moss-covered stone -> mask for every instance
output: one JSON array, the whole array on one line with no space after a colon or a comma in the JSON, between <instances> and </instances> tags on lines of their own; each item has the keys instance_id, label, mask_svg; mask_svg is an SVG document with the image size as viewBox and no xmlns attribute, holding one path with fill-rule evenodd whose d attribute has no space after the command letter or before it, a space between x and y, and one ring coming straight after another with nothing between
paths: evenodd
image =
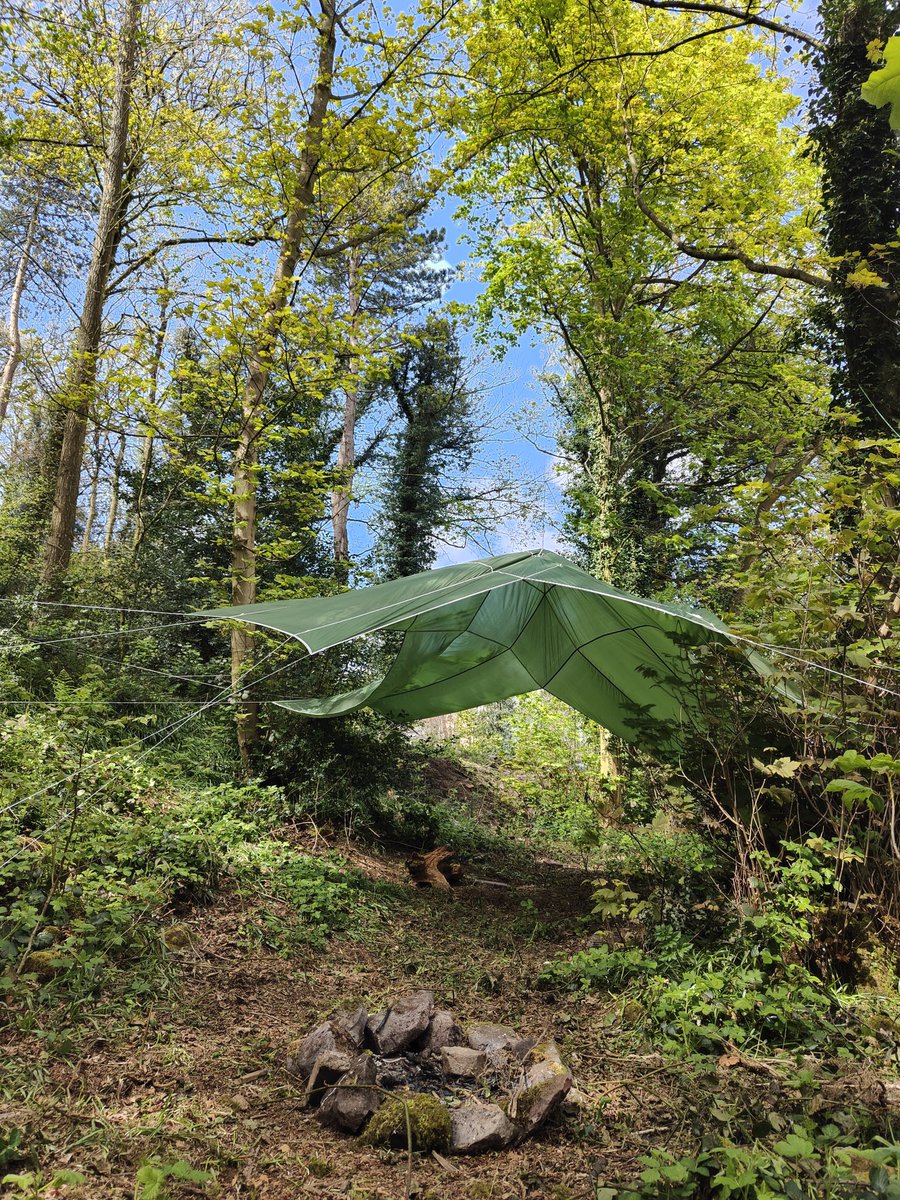
<instances>
[{"instance_id":1,"label":"moss-covered stone","mask_svg":"<svg viewBox=\"0 0 900 1200\"><path fill-rule=\"evenodd\" d=\"M622 1025L627 1028L632 1028L641 1024L646 1014L645 1006L635 999L629 999L623 1006L621 1015Z\"/></svg>"},{"instance_id":2,"label":"moss-covered stone","mask_svg":"<svg viewBox=\"0 0 900 1200\"><path fill-rule=\"evenodd\" d=\"M191 949L194 941L192 933L188 927L182 924L173 924L163 931L163 940L169 951L181 952Z\"/></svg>"},{"instance_id":3,"label":"moss-covered stone","mask_svg":"<svg viewBox=\"0 0 900 1200\"><path fill-rule=\"evenodd\" d=\"M66 966L57 950L32 950L22 962L21 973L36 976L37 980L42 983L47 982L58 974Z\"/></svg>"},{"instance_id":4,"label":"moss-covered stone","mask_svg":"<svg viewBox=\"0 0 900 1200\"><path fill-rule=\"evenodd\" d=\"M883 1034L900 1040L900 1021L887 1013L875 1011L862 1019L862 1027L865 1032L871 1034Z\"/></svg>"},{"instance_id":5,"label":"moss-covered stone","mask_svg":"<svg viewBox=\"0 0 900 1200\"><path fill-rule=\"evenodd\" d=\"M386 1101L373 1116L361 1138L368 1145L387 1145L397 1148L405 1148L407 1144L407 1108L412 1138L413 1148L420 1151L445 1150L449 1147L452 1127L450 1113L435 1095L425 1093L395 1097Z\"/></svg>"}]
</instances>

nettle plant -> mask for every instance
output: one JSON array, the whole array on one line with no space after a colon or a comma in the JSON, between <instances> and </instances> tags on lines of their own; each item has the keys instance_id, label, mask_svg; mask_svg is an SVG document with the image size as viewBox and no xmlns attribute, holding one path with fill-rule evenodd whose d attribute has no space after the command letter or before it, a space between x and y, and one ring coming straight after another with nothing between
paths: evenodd
<instances>
[{"instance_id":1,"label":"nettle plant","mask_svg":"<svg viewBox=\"0 0 900 1200\"><path fill-rule=\"evenodd\" d=\"M821 1128L787 1132L771 1140L771 1144L736 1145L726 1138L696 1153L679 1156L662 1148L640 1158L642 1169L638 1185L622 1187L598 1187L595 1200L688 1200L700 1196L726 1200L842 1200L851 1195L861 1200L898 1200L900 1196L900 1147L877 1137L872 1145L859 1145L832 1123Z\"/></svg>"},{"instance_id":2,"label":"nettle plant","mask_svg":"<svg viewBox=\"0 0 900 1200\"><path fill-rule=\"evenodd\" d=\"M633 891L625 880L600 878L595 886L592 897L593 902L592 915L599 918L602 923L629 921L637 921L650 914L651 908L649 901L640 898L637 892Z\"/></svg>"}]
</instances>

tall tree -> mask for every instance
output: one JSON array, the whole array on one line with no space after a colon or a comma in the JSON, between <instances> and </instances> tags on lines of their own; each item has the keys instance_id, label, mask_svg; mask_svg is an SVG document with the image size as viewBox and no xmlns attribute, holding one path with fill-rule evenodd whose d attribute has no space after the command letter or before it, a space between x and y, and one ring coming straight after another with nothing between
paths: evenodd
<instances>
[{"instance_id":1,"label":"tall tree","mask_svg":"<svg viewBox=\"0 0 900 1200\"><path fill-rule=\"evenodd\" d=\"M40 208L36 201L29 217L11 288L9 313L7 358L0 376L0 426L5 420L12 394L14 377L22 355L22 343L20 323L21 306L31 259Z\"/></svg>"},{"instance_id":2,"label":"tall tree","mask_svg":"<svg viewBox=\"0 0 900 1200\"><path fill-rule=\"evenodd\" d=\"M816 240L807 215L816 194L800 133L787 122L796 104L783 83L758 69L753 35L733 31L729 43L697 36L694 18L662 14L646 17L626 2L604 9L573 0L550 13L534 12L511 0L474 27L468 52L478 67L469 128L491 121L496 129L494 149L471 174L465 190L487 282L481 305L484 322L519 332L535 326L557 343L561 368L544 374L564 430L567 475L578 516L578 538L597 572L627 587L653 592L667 584L677 548L679 503L710 504L728 477L739 483L777 454L787 469L802 450L805 428L822 418L821 371L802 353L792 353L806 289L828 283L815 269ZM761 420L760 391L771 407Z\"/></svg>"},{"instance_id":3,"label":"tall tree","mask_svg":"<svg viewBox=\"0 0 900 1200\"><path fill-rule=\"evenodd\" d=\"M894 244L900 216L900 167L888 108L875 109L861 100L860 91L872 70L871 48L882 46L895 31L900 17L898 6L878 0L820 0L818 34L780 18L776 2L750 7L702 0L630 0L644 8L691 14L699 37L713 38L722 46L737 24L758 30L761 49L767 54L786 55L798 46L803 67L812 72L808 118L816 155L822 169L822 195L828 250L833 255L830 293L822 298L819 319L834 338L835 396L856 412L865 430L877 436L900 425L900 373L897 368L900 331L898 324L900 254Z\"/></svg>"},{"instance_id":4,"label":"tall tree","mask_svg":"<svg viewBox=\"0 0 900 1200\"><path fill-rule=\"evenodd\" d=\"M12 150L12 162L38 195L53 178L77 197L91 250L84 287L71 277L61 291L63 300L76 308L68 366L52 404L45 443L44 485L35 520L50 525L43 556L43 578L48 583L66 569L73 545L87 429L94 419L123 428L128 415L103 413L98 386L105 370L115 370L107 353L121 336L127 341L142 323L147 272L164 253L197 253L197 246L246 237L243 231L223 228L225 201L211 182L225 160L226 131L235 109L249 102L244 74L236 71L239 53L222 34L228 15L204 4L158 3L154 0L123 0L112 8L84 0L63 7L35 2L20 7L16 24L4 28L2 67L5 109L22 130ZM51 250L39 226L36 246L42 261ZM106 318L112 300L116 305L114 323ZM203 136L197 139L201 112Z\"/></svg>"},{"instance_id":5,"label":"tall tree","mask_svg":"<svg viewBox=\"0 0 900 1200\"><path fill-rule=\"evenodd\" d=\"M454 327L446 318L434 316L413 333L404 351L392 365L382 386L389 403L394 404L403 421L387 457L384 473L384 500L380 514L376 553L384 578L391 579L431 568L436 555L436 538L455 527L472 496L462 479L473 458L478 441L472 393Z\"/></svg>"},{"instance_id":6,"label":"tall tree","mask_svg":"<svg viewBox=\"0 0 900 1200\"><path fill-rule=\"evenodd\" d=\"M43 582L50 582L67 567L71 555L87 428L96 381L104 311L110 278L124 227L123 220L127 206L129 134L133 89L138 62L139 28L143 0L126 0L120 27L110 117L97 222L82 308L60 406L66 415L47 446L55 471L51 512L42 572Z\"/></svg>"},{"instance_id":7,"label":"tall tree","mask_svg":"<svg viewBox=\"0 0 900 1200\"><path fill-rule=\"evenodd\" d=\"M358 422L378 392L366 384L386 369L394 354L403 349L402 334L404 323L421 307L437 301L448 281L450 270L442 266L443 231L423 229L418 214L391 222L391 213L403 213L403 180L391 179L388 185L374 183L360 199L355 216L357 224L364 218L373 229L387 224L387 233L352 248L319 271L324 282L334 288L343 284L347 294L347 355L342 387L344 397L341 430L336 461L338 484L331 496L331 513L335 563L340 577L346 581L350 562L348 524L357 456L356 433Z\"/></svg>"},{"instance_id":8,"label":"tall tree","mask_svg":"<svg viewBox=\"0 0 900 1200\"><path fill-rule=\"evenodd\" d=\"M248 367L242 395L240 424L237 434L233 474L233 545L231 559L231 598L234 605L254 604L257 592L256 495L260 438L266 389L271 373L272 361L285 312L289 308L295 273L316 207L315 182L322 152L323 132L331 100L340 12L333 0L320 0L315 32L314 77L306 124L298 140L300 147L287 200L287 209L276 263L257 329L249 339ZM253 629L237 623L232 631L232 685L237 689L253 646ZM257 736L258 708L250 702L238 711L238 741L243 762L249 767L249 752Z\"/></svg>"},{"instance_id":9,"label":"tall tree","mask_svg":"<svg viewBox=\"0 0 900 1200\"><path fill-rule=\"evenodd\" d=\"M820 6L822 43L813 56L818 74L813 87L812 135L822 171L822 188L828 249L837 261L835 303L821 306L821 318L837 343L834 381L837 398L860 414L863 429L870 436L883 436L900 428L900 250L896 244L900 220L900 160L888 108L874 109L859 94L873 66L866 50L873 44L882 44L895 32L900 10L880 0L824 0Z\"/></svg>"},{"instance_id":10,"label":"tall tree","mask_svg":"<svg viewBox=\"0 0 900 1200\"><path fill-rule=\"evenodd\" d=\"M253 604L257 594L256 497L260 441L264 431L267 387L294 372L294 354L303 344L301 311L320 328L323 301L302 290L303 276L312 260L335 256L378 239L404 219L424 210L435 184L425 173L411 188L401 208L371 219L359 209L359 200L377 180L405 170L411 158L423 153L419 142L424 128L436 124L437 93L427 96L425 61L446 14L441 4L421 25L401 18L399 35L390 36L358 14L351 19L355 3L342 10L333 0L318 0L318 12L307 49L313 79L303 105L304 119L291 130L290 142L298 147L287 163L279 161L287 184L273 204L285 216L279 222L278 254L268 283L250 285L254 313L235 334L248 367L242 384L241 417L234 454L231 594L234 605ZM232 632L232 679L237 688L252 654L253 628L240 624ZM246 765L257 733L257 710L251 702L238 711L238 741ZM331 346L331 352L358 363L353 326L360 313L352 299L350 336L342 346ZM305 17L288 13L281 21L290 36L310 27ZM349 210L353 224L347 230L340 216ZM337 99L338 88L345 85L350 99ZM344 457L349 468L350 440L345 439ZM338 34L347 41L339 55ZM270 131L266 132L266 153L270 153ZM315 344L323 345L317 330Z\"/></svg>"},{"instance_id":11,"label":"tall tree","mask_svg":"<svg viewBox=\"0 0 900 1200\"><path fill-rule=\"evenodd\" d=\"M4 197L0 210L0 290L8 296L7 355L0 378L0 432L7 443L12 435L2 427L16 396L16 378L25 356L26 337L38 332L22 329L32 313L42 326L68 309L69 293L73 277L87 266L87 249L84 236L85 200L72 173L72 154L65 148L51 160L42 138L35 136L26 143L20 138L0 168L0 188ZM32 132L41 133L42 122L35 119Z\"/></svg>"}]
</instances>

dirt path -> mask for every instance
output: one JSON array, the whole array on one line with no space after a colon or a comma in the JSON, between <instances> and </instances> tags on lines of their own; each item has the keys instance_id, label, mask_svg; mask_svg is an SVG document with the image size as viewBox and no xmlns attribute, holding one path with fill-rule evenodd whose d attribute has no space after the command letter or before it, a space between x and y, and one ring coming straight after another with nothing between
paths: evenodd
<instances>
[{"instance_id":1,"label":"dirt path","mask_svg":"<svg viewBox=\"0 0 900 1200\"><path fill-rule=\"evenodd\" d=\"M575 867L537 861L509 869L510 887L475 882L447 894L406 887L401 856L351 850L355 866L382 884L361 924L319 949L310 947L286 957L247 943L248 922L258 921L258 904L224 892L211 907L192 910L181 922L189 943L177 958L177 981L171 996L159 998L128 1022L84 1016L89 1034L73 1031L73 1047L62 1055L49 1052L39 1033L15 1040L18 1102L4 1104L3 1123L17 1124L38 1145L43 1170L76 1169L87 1175L89 1183L60 1193L99 1200L134 1196L136 1171L142 1162L184 1162L216 1172L216 1187L170 1183L172 1196L198 1194L279 1200L301 1195L401 1198L407 1166L405 1153L377 1151L323 1129L299 1101L299 1089L279 1065L285 1049L343 998L364 996L372 1005L404 991L427 987L462 1019L511 1023L525 1036L556 1039L567 1053L588 1103L583 1117L559 1120L522 1148L474 1159L455 1159L450 1170L431 1157L415 1157L412 1195L439 1197L562 1197L594 1195L593 1177L610 1166L604 1155L610 1136L595 1114L615 1103L597 1036L598 1004L565 1002L535 987L536 977L547 958L584 940L576 925L590 894L584 872Z\"/></svg>"}]
</instances>

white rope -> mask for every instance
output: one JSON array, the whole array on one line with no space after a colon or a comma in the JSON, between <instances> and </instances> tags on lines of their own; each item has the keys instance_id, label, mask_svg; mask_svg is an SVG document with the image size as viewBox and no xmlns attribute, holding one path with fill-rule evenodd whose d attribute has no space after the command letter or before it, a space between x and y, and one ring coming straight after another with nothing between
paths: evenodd
<instances>
[{"instance_id":1,"label":"white rope","mask_svg":"<svg viewBox=\"0 0 900 1200\"><path fill-rule=\"evenodd\" d=\"M46 699L0 699L0 708L8 706L51 706L56 708L75 709L85 707L126 706L151 707L181 705L191 705L196 703L196 699L122 700L101 699L78 701L61 701Z\"/></svg>"},{"instance_id":2,"label":"white rope","mask_svg":"<svg viewBox=\"0 0 900 1200\"><path fill-rule=\"evenodd\" d=\"M37 607L49 607L104 612L127 612L154 615L190 616L192 614L179 610L161 610L145 608L136 608L114 605L94 605L78 604L71 602L53 602L14 596L12 597L0 597L0 603Z\"/></svg>"},{"instance_id":3,"label":"white rope","mask_svg":"<svg viewBox=\"0 0 900 1200\"><path fill-rule=\"evenodd\" d=\"M809 668L850 681L881 694L900 698L900 692L803 657L797 648L787 648L755 640L711 624L699 614L672 612L670 606L636 597L622 597L608 594L601 584L595 589L568 583L557 584L557 586L596 596L608 601L624 601L639 607L689 621L723 637L783 656ZM35 645L50 645L108 636L116 636L201 623L211 620L238 620L282 633L288 632L262 620L258 614L251 619L217 614L216 617L196 618L158 625L80 635L74 637L36 641ZM508 576L506 568L485 567L483 577L487 585L468 593L461 599L473 599L478 595L517 583L543 581L546 571L538 571L532 576ZM389 627L394 623L414 618L406 615L399 615L342 641L348 642ZM433 596L477 581L477 575L475 579L454 581L434 590ZM418 612L414 616L422 616L446 607L455 602L455 596ZM290 639L301 642L311 654L320 654L340 643L334 643L314 652L299 633L289 634ZM405 601L395 601L387 605L371 610L370 615L389 611L403 605ZM337 626L352 618L343 617L317 627L316 633ZM73 606L88 609L95 608L101 611L124 611L108 606ZM885 666L877 669L900 673L900 669ZM139 669L163 675L168 673L135 666ZM498 576L505 577L502 583L488 582ZM135 610L126 611L155 611L163 615L171 615L158 610ZM547 552L541 548L536 554L543 557ZM274 606L259 605L262 612ZM179 677L186 681L195 682L201 681Z\"/></svg>"},{"instance_id":4,"label":"white rope","mask_svg":"<svg viewBox=\"0 0 900 1200\"><path fill-rule=\"evenodd\" d=\"M110 779L95 790L65 813L56 821L36 835L28 835L32 841L40 842L72 816L80 805L93 799L110 786L114 780ZM135 759L136 762L172 736L189 721L199 715L215 701L211 701L206 705L202 706L188 716L170 724L166 729L171 731ZM27 851L24 845L15 853L6 859L0 866L0 872ZM76 771L73 775L78 775L81 771Z\"/></svg>"},{"instance_id":5,"label":"white rope","mask_svg":"<svg viewBox=\"0 0 900 1200\"><path fill-rule=\"evenodd\" d=\"M23 804L35 799L58 787L68 783L82 773L85 768L81 767L61 779L56 780L32 793L16 800L0 809L0 817ZM121 752L146 743L151 738L165 732L171 726L164 726L162 730L154 731L143 738L135 739L131 742L115 747L99 758L93 760L89 765L93 767L101 765ZM228 686L196 710L195 716L213 705L226 699L234 690L233 685ZM247 681L258 684L290 666L296 665L296 659L257 680ZM286 645L287 640L256 663L253 669L261 665ZM242 680L241 689L246 684Z\"/></svg>"},{"instance_id":6,"label":"white rope","mask_svg":"<svg viewBox=\"0 0 900 1200\"><path fill-rule=\"evenodd\" d=\"M0 644L0 652L25 652L28 646L36 646L40 647L75 643L103 638L112 638L149 632L192 624L204 624L206 619L199 621L195 619L168 623L115 630L107 630L47 639L24 637L17 643Z\"/></svg>"},{"instance_id":7,"label":"white rope","mask_svg":"<svg viewBox=\"0 0 900 1200\"><path fill-rule=\"evenodd\" d=\"M205 686L221 686L222 674L217 678L204 679L200 677L186 676L154 668L150 668L139 664L129 663L100 654L95 651L90 651L92 657L125 670L134 670L159 676L183 682L188 682Z\"/></svg>"},{"instance_id":8,"label":"white rope","mask_svg":"<svg viewBox=\"0 0 900 1200\"><path fill-rule=\"evenodd\" d=\"M205 624L209 618L195 618L172 622L114 630L108 630L51 639L28 639L33 645L45 646L83 641L92 639L108 637L117 637L146 632L154 632L159 630L178 627L190 624Z\"/></svg>"},{"instance_id":9,"label":"white rope","mask_svg":"<svg viewBox=\"0 0 900 1200\"><path fill-rule=\"evenodd\" d=\"M900 698L900 691L893 690L874 683L861 677L804 658L794 653L792 649L785 649L776 645L757 641L731 632L727 635L732 639L788 658L800 664L852 682L862 687L893 697ZM878 668L893 671L891 667Z\"/></svg>"}]
</instances>

